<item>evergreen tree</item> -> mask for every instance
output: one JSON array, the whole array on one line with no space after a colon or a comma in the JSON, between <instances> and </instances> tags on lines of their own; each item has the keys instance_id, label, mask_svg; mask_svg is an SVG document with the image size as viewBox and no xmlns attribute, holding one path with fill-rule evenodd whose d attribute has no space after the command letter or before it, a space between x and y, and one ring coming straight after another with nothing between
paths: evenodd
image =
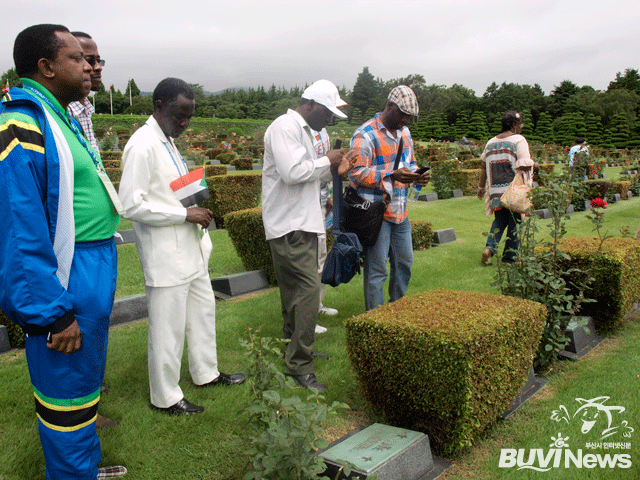
<instances>
[{"instance_id":1,"label":"evergreen tree","mask_svg":"<svg viewBox=\"0 0 640 480\"><path fill-rule=\"evenodd\" d=\"M640 148L640 121L636 121L630 131L629 141L627 143L628 148L636 149Z\"/></svg>"},{"instance_id":2,"label":"evergreen tree","mask_svg":"<svg viewBox=\"0 0 640 480\"><path fill-rule=\"evenodd\" d=\"M487 140L489 136L485 115L480 111L476 111L472 114L467 131L468 137L478 140Z\"/></svg>"},{"instance_id":3,"label":"evergreen tree","mask_svg":"<svg viewBox=\"0 0 640 480\"><path fill-rule=\"evenodd\" d=\"M366 111L371 107L377 110L379 108L376 100L380 93L381 87L379 83L375 80L373 75L369 71L369 67L364 67L362 72L359 74L351 95L351 100L350 104L356 109L359 109L361 113ZM361 121L362 116L361 114L360 119Z\"/></svg>"},{"instance_id":4,"label":"evergreen tree","mask_svg":"<svg viewBox=\"0 0 640 480\"><path fill-rule=\"evenodd\" d=\"M5 88L8 82L10 88L19 87L21 88L23 86L19 79L19 77L14 67L4 72L0 78L0 89Z\"/></svg>"},{"instance_id":5,"label":"evergreen tree","mask_svg":"<svg viewBox=\"0 0 640 480\"><path fill-rule=\"evenodd\" d=\"M492 124L490 132L491 137L496 136L502 132L501 117L497 116Z\"/></svg>"},{"instance_id":6,"label":"evergreen tree","mask_svg":"<svg viewBox=\"0 0 640 480\"><path fill-rule=\"evenodd\" d=\"M425 118L425 126L423 134L424 138L423 138L426 142L432 138L437 140L444 137L448 135L448 126L445 119L443 114L433 113L429 113Z\"/></svg>"},{"instance_id":7,"label":"evergreen tree","mask_svg":"<svg viewBox=\"0 0 640 480\"><path fill-rule=\"evenodd\" d=\"M626 148L629 140L630 129L627 120L624 115L618 113L613 116L611 124L611 133L610 142L617 148Z\"/></svg>"},{"instance_id":8,"label":"evergreen tree","mask_svg":"<svg viewBox=\"0 0 640 480\"><path fill-rule=\"evenodd\" d=\"M553 143L553 128L550 114L547 112L541 112L535 129L535 136L538 141L544 143Z\"/></svg>"},{"instance_id":9,"label":"evergreen tree","mask_svg":"<svg viewBox=\"0 0 640 480\"><path fill-rule=\"evenodd\" d=\"M357 107L353 109L353 112L349 122L351 125L360 126L363 122L363 117L364 117L363 113L361 109Z\"/></svg>"},{"instance_id":10,"label":"evergreen tree","mask_svg":"<svg viewBox=\"0 0 640 480\"><path fill-rule=\"evenodd\" d=\"M521 133L526 139L531 139L534 132L534 127L532 118L531 113L529 109L522 109L521 113L523 117L523 127Z\"/></svg>"},{"instance_id":11,"label":"evergreen tree","mask_svg":"<svg viewBox=\"0 0 640 480\"><path fill-rule=\"evenodd\" d=\"M364 114L363 118L363 122L375 117L376 113L378 113L377 109L374 107L369 107Z\"/></svg>"},{"instance_id":12,"label":"evergreen tree","mask_svg":"<svg viewBox=\"0 0 640 480\"><path fill-rule=\"evenodd\" d=\"M599 116L595 116L594 114L588 114L585 119L586 131L586 139L589 144L594 145L599 145L602 141L602 124Z\"/></svg>"}]
</instances>

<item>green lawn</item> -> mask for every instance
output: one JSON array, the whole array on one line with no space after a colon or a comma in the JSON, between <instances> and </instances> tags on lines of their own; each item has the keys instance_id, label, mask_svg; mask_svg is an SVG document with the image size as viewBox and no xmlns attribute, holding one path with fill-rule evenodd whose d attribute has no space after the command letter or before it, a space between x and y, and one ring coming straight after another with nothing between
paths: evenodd
<instances>
[{"instance_id":1,"label":"green lawn","mask_svg":"<svg viewBox=\"0 0 640 480\"><path fill-rule=\"evenodd\" d=\"M550 384L507 421L499 422L468 452L451 460L455 465L446 474L446 479L473 479L640 478L640 396L640 324L635 320L627 323L588 358L577 363L559 362L549 374ZM181 385L188 399L207 408L203 414L184 418L171 417L152 410L149 405L147 370L147 321L143 320L113 328L110 333L109 355L105 381L112 389L102 397L100 411L118 422L118 427L101 431L103 465L124 464L129 468L129 480L241 479L247 467L246 446L246 426L237 416L248 397L246 386L205 389L196 388L190 381L186 356L183 361ZM530 470L497 469L501 448L548 448L552 435L570 435L569 446L578 448L583 442L580 431L550 421L551 412L560 405L568 406L576 397L591 398L604 395L611 396L611 404L626 406L629 425L636 429L631 441L632 468L607 472L599 468L538 473ZM443 287L461 290L494 292L490 284L496 267L481 267L480 256L491 221L484 213L484 204L474 197L434 202L409 204L410 219L431 221L434 229L455 228L457 242L416 253L409 294ZM344 320L363 312L362 279L359 275L350 284L328 289L324 304L339 310L338 317L320 317L319 323L329 328L328 333L316 336L316 350L330 354L331 359L316 361L317 377L330 388L326 394L327 401L340 400L352 407L326 424L326 438L333 441L362 423L381 420L368 406L362 397L346 354ZM23 351L13 351L0 357L0 480L37 479L44 477L44 461L38 439L31 390ZM279 294L276 288L244 298L217 303L218 355L221 371L232 372L243 370L244 358L238 341L247 327L263 327L263 335L280 337L282 329ZM145 291L134 245L120 246L118 297ZM211 232L214 249L209 269L214 277L242 271L242 266L224 230ZM606 211L605 228L616 237L624 227L634 233L638 225L640 199L636 198L610 206ZM591 223L583 213L575 213L568 222L569 236L593 236Z\"/></svg>"}]
</instances>

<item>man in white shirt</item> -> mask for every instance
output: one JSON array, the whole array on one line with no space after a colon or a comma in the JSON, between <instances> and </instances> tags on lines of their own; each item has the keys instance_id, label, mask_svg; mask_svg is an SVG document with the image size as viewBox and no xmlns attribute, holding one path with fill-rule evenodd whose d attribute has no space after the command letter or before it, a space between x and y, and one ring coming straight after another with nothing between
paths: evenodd
<instances>
[{"instance_id":1,"label":"man in white shirt","mask_svg":"<svg viewBox=\"0 0 640 480\"><path fill-rule=\"evenodd\" d=\"M319 131L331 122L334 115L343 118L347 118L335 105L343 103L334 84L326 80L319 80L306 89L296 110L289 110L270 125L264 136L265 147L262 184L263 221L267 240L270 246L277 281L279 286L284 323L283 334L289 341L285 354L285 374L292 377L297 383L305 387L325 391L327 387L315 379L313 357L314 328L316 324L319 304L320 278L318 271L318 235L325 232L320 204L320 180L328 181L331 177L330 167L337 167L340 174L348 171L353 164L352 156L344 156L341 149L331 150L318 159L313 144L312 129Z\"/></svg>"},{"instance_id":2,"label":"man in white shirt","mask_svg":"<svg viewBox=\"0 0 640 480\"><path fill-rule=\"evenodd\" d=\"M241 384L244 380L243 374L227 374L219 372L217 363L215 317L215 300L208 272L208 263L212 247L211 240L206 230L213 217L210 209L195 207L184 208L169 184L188 173L188 168L173 142L188 126L195 109L194 93L186 82L175 78L167 78L159 83L153 94L154 113L141 128L136 131L127 143L123 155L123 170L119 192L125 211L124 217L132 220L136 243L145 279L149 316L148 362L151 403L155 408L174 414L200 414L205 408L186 401L178 384L185 334L188 338L189 368L194 384L201 386Z\"/></svg>"},{"instance_id":3,"label":"man in white shirt","mask_svg":"<svg viewBox=\"0 0 640 480\"><path fill-rule=\"evenodd\" d=\"M580 152L584 152L589 155L588 145L585 144L585 138L581 137L576 138L576 143L569 151L569 158L570 156L569 167L573 166L574 158L576 153Z\"/></svg>"}]
</instances>

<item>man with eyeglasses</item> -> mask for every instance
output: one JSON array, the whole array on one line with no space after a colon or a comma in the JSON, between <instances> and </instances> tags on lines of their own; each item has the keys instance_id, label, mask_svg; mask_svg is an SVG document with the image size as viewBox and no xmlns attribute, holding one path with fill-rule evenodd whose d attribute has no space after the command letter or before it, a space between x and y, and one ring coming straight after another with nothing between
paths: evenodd
<instances>
[{"instance_id":1,"label":"man with eyeglasses","mask_svg":"<svg viewBox=\"0 0 640 480\"><path fill-rule=\"evenodd\" d=\"M95 42L89 34L82 32L72 32L72 34L78 41L83 50L85 60L92 66L91 75L91 91L96 92L99 90L102 83L102 70L106 62L101 59ZM95 111L95 107L87 97L79 101L73 102L68 105L69 114L78 120L87 139L97 153L99 150L99 146L93 130L92 115Z\"/></svg>"},{"instance_id":2,"label":"man with eyeglasses","mask_svg":"<svg viewBox=\"0 0 640 480\"><path fill-rule=\"evenodd\" d=\"M102 83L102 68L105 64L105 61L101 59L98 50L97 45L89 34L82 32L72 32L72 34L78 41L83 50L84 58L91 67L90 80L91 78L91 91L95 92L99 90ZM99 153L99 145L93 130L92 115L96 109L87 96L80 101L71 102L68 107L69 114L78 120L87 139L96 152ZM115 426L118 425L114 420L98 414L96 424L97 429ZM100 391L105 392L109 389L103 385Z\"/></svg>"}]
</instances>

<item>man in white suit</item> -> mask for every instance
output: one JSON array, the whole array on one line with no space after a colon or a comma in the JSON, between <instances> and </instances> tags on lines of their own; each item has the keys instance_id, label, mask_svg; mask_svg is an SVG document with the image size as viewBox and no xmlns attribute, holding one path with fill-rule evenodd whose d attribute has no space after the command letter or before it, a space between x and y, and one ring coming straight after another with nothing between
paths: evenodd
<instances>
[{"instance_id":1,"label":"man in white suit","mask_svg":"<svg viewBox=\"0 0 640 480\"><path fill-rule=\"evenodd\" d=\"M149 311L148 362L151 404L158 409L175 414L192 414L201 412L205 409L186 400L178 384L185 333L187 337L190 373L195 384L201 386L238 384L244 381L244 375L219 373L217 365L215 319L215 300L208 273L208 261L213 246L206 230L213 217L211 210L194 206L185 208L170 186L171 182L187 174L188 169L173 141L187 128L195 109L194 93L188 84L177 78L167 78L158 84L153 94L154 113L140 129L135 132L127 143L123 155L123 171L119 192L125 211L124 217L131 219L144 276Z\"/></svg>"}]
</instances>

